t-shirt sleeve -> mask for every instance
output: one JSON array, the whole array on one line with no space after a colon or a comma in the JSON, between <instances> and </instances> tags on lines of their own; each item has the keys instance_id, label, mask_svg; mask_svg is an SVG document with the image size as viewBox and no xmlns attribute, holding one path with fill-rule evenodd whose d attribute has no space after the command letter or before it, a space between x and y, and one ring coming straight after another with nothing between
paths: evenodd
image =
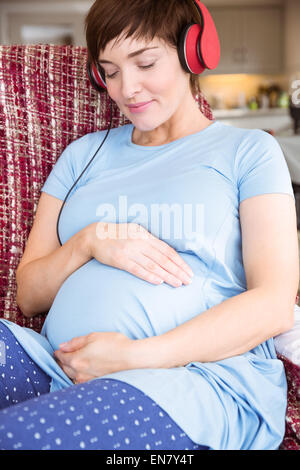
<instances>
[{"instance_id":1,"label":"t-shirt sleeve","mask_svg":"<svg viewBox=\"0 0 300 470\"><path fill-rule=\"evenodd\" d=\"M106 164L106 159L109 152L102 151L98 154L100 148L98 144L104 142L108 130L103 130L88 133L72 141L63 151L57 160L40 191L45 192L64 201L71 188L73 188L68 197L69 199L78 188L85 185L87 180L93 172L93 164L89 165L93 160L97 162L98 168L104 169ZM118 131L119 128L110 130L110 135L106 142L109 143L110 139L115 135L114 131ZM93 159L96 155L96 160Z\"/></svg>"},{"instance_id":2,"label":"t-shirt sleeve","mask_svg":"<svg viewBox=\"0 0 300 470\"><path fill-rule=\"evenodd\" d=\"M72 158L71 143L64 150L56 162L41 189L41 191L45 192L62 200L63 200L74 182L74 172L72 166Z\"/></svg>"},{"instance_id":3,"label":"t-shirt sleeve","mask_svg":"<svg viewBox=\"0 0 300 470\"><path fill-rule=\"evenodd\" d=\"M237 151L235 163L235 171L240 202L247 198L263 194L274 193L285 193L290 195L295 199L290 175L284 155L279 144L275 138L267 132L257 129L250 131L240 144Z\"/></svg>"}]
</instances>

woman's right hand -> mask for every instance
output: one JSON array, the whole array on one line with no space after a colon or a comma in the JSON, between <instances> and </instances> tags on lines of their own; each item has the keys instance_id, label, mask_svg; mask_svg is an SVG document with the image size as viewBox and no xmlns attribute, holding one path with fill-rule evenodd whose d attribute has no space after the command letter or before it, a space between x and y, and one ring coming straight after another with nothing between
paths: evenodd
<instances>
[{"instance_id":1,"label":"woman's right hand","mask_svg":"<svg viewBox=\"0 0 300 470\"><path fill-rule=\"evenodd\" d=\"M159 284L165 282L175 287L190 283L193 274L191 269L176 250L163 241L153 235L140 225L135 223L124 223L118 224L101 222L97 222L87 226L89 236L88 237L87 248L90 256L102 263L111 266L124 270L144 280L154 284Z\"/></svg>"}]
</instances>

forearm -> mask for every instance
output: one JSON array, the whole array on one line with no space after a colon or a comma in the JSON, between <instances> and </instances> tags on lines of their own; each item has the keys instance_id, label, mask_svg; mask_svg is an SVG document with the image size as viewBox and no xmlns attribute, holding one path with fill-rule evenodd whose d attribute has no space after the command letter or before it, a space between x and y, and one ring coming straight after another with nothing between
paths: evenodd
<instances>
[{"instance_id":1,"label":"forearm","mask_svg":"<svg viewBox=\"0 0 300 470\"><path fill-rule=\"evenodd\" d=\"M67 242L50 254L46 256L28 263L16 273L17 289L17 295L16 302L25 316L30 317L49 310L59 289L68 276L69 276L80 267L92 258L85 249L86 239L84 229L71 237Z\"/></svg>"},{"instance_id":2,"label":"forearm","mask_svg":"<svg viewBox=\"0 0 300 470\"><path fill-rule=\"evenodd\" d=\"M173 329L161 335L140 340L136 340L132 343L131 360L135 368L168 368L182 366L194 361L203 362L212 362L245 353L268 339L281 333L291 328L292 313L289 309L286 302L278 302L270 292L258 288L249 290L228 299ZM284 310L286 314L286 320L284 320Z\"/></svg>"}]
</instances>

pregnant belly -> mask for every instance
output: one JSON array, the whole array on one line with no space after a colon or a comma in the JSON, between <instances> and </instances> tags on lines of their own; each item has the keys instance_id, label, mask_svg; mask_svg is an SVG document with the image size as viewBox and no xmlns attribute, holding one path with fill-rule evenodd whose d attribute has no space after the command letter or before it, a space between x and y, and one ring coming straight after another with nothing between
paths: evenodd
<instances>
[{"instance_id":1,"label":"pregnant belly","mask_svg":"<svg viewBox=\"0 0 300 470\"><path fill-rule=\"evenodd\" d=\"M139 339L162 334L192 318L205 310L202 292L204 277L203 269L198 257L193 255L181 253L181 255L193 270L194 276L191 284L175 288L167 284L155 285L141 279L125 271L105 265L94 259L82 266L66 279L57 294L45 321L42 332L48 339L53 348L57 349L60 343L67 341L74 337L91 333L96 331L100 332L113 331L120 332L133 339Z\"/></svg>"}]
</instances>

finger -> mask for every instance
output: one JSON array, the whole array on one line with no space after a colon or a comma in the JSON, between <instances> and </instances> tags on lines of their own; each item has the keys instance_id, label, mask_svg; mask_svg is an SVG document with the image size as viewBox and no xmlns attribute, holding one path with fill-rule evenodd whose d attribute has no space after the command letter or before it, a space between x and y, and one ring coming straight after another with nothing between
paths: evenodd
<instances>
[{"instance_id":1,"label":"finger","mask_svg":"<svg viewBox=\"0 0 300 470\"><path fill-rule=\"evenodd\" d=\"M148 246L143 254L147 257L147 261L146 270L148 265L151 270L151 261L156 267L154 272L163 278L166 282L171 283L177 281L187 285L191 283L191 276L187 274L183 268L179 266L173 261L164 254L158 250L150 246Z\"/></svg>"},{"instance_id":2,"label":"finger","mask_svg":"<svg viewBox=\"0 0 300 470\"><path fill-rule=\"evenodd\" d=\"M172 261L167 258L161 253L153 248L149 250L149 256L151 257L146 256L142 253L137 253L135 259L141 266L149 272L149 275L156 275L164 281L169 284L175 287L179 287L183 284L181 278L184 278L185 283L188 283L188 276L176 265ZM167 268L165 269L164 270L165 266L159 266L162 258L166 260ZM153 260L156 258L156 261ZM168 268L170 270L166 270Z\"/></svg>"},{"instance_id":3,"label":"finger","mask_svg":"<svg viewBox=\"0 0 300 470\"><path fill-rule=\"evenodd\" d=\"M53 354L54 357L57 362L60 361L61 361L61 354L60 350L55 350Z\"/></svg>"},{"instance_id":4,"label":"finger","mask_svg":"<svg viewBox=\"0 0 300 470\"><path fill-rule=\"evenodd\" d=\"M84 383L96 378L97 378L97 377L89 375L82 374L80 375L76 377L75 376L75 380L76 384Z\"/></svg>"},{"instance_id":5,"label":"finger","mask_svg":"<svg viewBox=\"0 0 300 470\"><path fill-rule=\"evenodd\" d=\"M189 265L187 264L183 258L179 255L175 249L166 243L159 239L155 237L149 239L149 243L161 252L168 258L185 271L189 276L193 276L193 272Z\"/></svg>"},{"instance_id":6,"label":"finger","mask_svg":"<svg viewBox=\"0 0 300 470\"><path fill-rule=\"evenodd\" d=\"M135 276L153 284L158 285L162 283L163 281L161 278L154 274L150 273L139 264L132 260L128 260L124 266L124 269Z\"/></svg>"},{"instance_id":7,"label":"finger","mask_svg":"<svg viewBox=\"0 0 300 470\"><path fill-rule=\"evenodd\" d=\"M60 349L61 350L65 352L72 352L82 348L87 344L87 340L88 341L86 336L82 336L78 337L75 337L70 340L70 341L63 343L62 343L59 345Z\"/></svg>"},{"instance_id":8,"label":"finger","mask_svg":"<svg viewBox=\"0 0 300 470\"><path fill-rule=\"evenodd\" d=\"M60 350L58 350L54 352L54 354L55 360L58 361L65 366L70 366L70 362L73 356L73 353L64 352Z\"/></svg>"},{"instance_id":9,"label":"finger","mask_svg":"<svg viewBox=\"0 0 300 470\"><path fill-rule=\"evenodd\" d=\"M54 352L54 357L57 363L65 365L69 363L68 362L70 355L59 350L58 350Z\"/></svg>"},{"instance_id":10,"label":"finger","mask_svg":"<svg viewBox=\"0 0 300 470\"><path fill-rule=\"evenodd\" d=\"M76 374L74 370L70 367L69 367L64 364L59 360L56 360L59 366L64 372L71 380L74 380L74 378Z\"/></svg>"}]
</instances>

